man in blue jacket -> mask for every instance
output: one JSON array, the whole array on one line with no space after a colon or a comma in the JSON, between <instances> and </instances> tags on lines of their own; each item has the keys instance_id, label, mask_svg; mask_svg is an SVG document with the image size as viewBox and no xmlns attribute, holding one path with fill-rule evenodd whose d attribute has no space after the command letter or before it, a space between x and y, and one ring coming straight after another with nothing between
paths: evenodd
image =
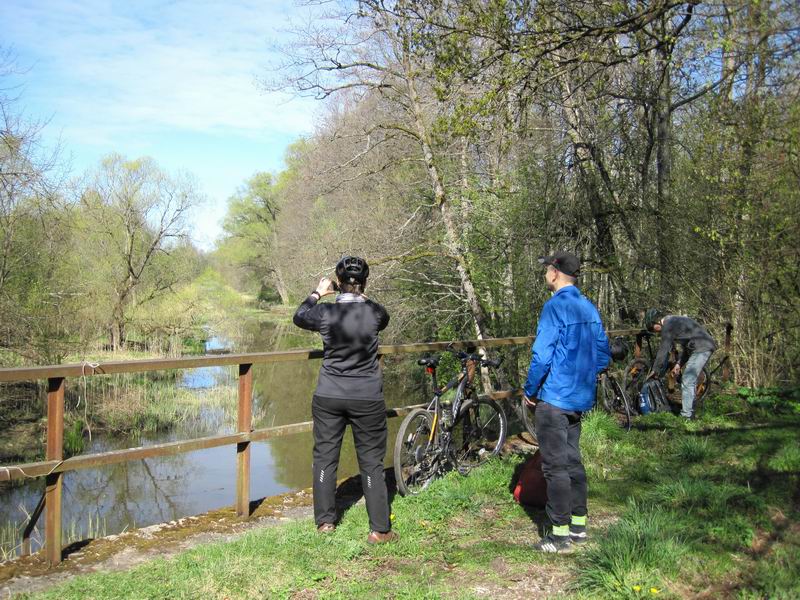
<instances>
[{"instance_id":1,"label":"man in blue jacket","mask_svg":"<svg viewBox=\"0 0 800 600\"><path fill-rule=\"evenodd\" d=\"M596 377L610 363L610 345L599 314L595 306L583 296L575 284L580 267L580 260L569 252L557 252L552 255L539 258L539 262L546 266L545 283L553 295L542 307L532 351L532 358L524 388L525 401L535 405L535 425L542 458L542 468L547 484L548 498L546 512L552 524L552 531L533 547L544 552L569 552L573 543L586 541L587 495L587 480L580 453L581 416L594 405Z\"/></svg>"}]
</instances>

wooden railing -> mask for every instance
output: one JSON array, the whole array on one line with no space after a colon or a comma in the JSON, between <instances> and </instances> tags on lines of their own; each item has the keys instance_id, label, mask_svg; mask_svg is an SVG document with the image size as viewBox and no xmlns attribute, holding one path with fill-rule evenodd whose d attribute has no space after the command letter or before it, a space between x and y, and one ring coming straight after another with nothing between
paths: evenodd
<instances>
[{"instance_id":1,"label":"wooden railing","mask_svg":"<svg viewBox=\"0 0 800 600\"><path fill-rule=\"evenodd\" d=\"M46 477L44 499L34 511L23 535L23 553L30 553L30 535L43 509L45 513L45 558L50 565L57 565L62 560L62 489L64 472L92 468L129 461L171 455L227 445L236 444L237 459L236 514L243 517L249 517L250 461L250 443L312 430L312 421L260 429L252 429L253 365L322 358L322 350L293 350L288 351L206 356L175 359L157 359L130 361L114 361L97 364L78 364L0 369L0 382L47 380L47 431L46 454L44 461L0 467L0 481ZM238 389L237 432L122 450L63 458L64 410L65 378L232 365L238 365ZM457 349L484 348L529 344L534 340L532 336L379 346L379 356L444 350L449 347ZM389 409L386 416L395 417L407 413L413 406ZM609 336L621 335L626 336L639 334L639 329L608 331ZM497 397L508 397L510 393L500 393Z\"/></svg>"}]
</instances>

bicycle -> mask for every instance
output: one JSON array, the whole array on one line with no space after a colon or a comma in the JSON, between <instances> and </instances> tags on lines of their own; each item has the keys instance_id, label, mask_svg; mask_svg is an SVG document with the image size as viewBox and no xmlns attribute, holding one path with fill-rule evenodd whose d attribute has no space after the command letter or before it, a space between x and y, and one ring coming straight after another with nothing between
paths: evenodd
<instances>
[{"instance_id":1,"label":"bicycle","mask_svg":"<svg viewBox=\"0 0 800 600\"><path fill-rule=\"evenodd\" d=\"M611 372L611 364L597 376L595 407L603 410L622 419L622 426L629 432L631 425L631 407L625 392L616 375ZM610 346L612 363L620 363L625 360L629 352L629 344L619 335L611 341Z\"/></svg>"},{"instance_id":2,"label":"bicycle","mask_svg":"<svg viewBox=\"0 0 800 600\"><path fill-rule=\"evenodd\" d=\"M535 446L539 445L535 429L535 405L525 402L524 397L524 392L520 387L515 389L500 391L494 391L488 394L489 398L499 401L507 401L509 406L512 408L518 419L523 425L526 431L532 439L530 443Z\"/></svg>"},{"instance_id":3,"label":"bicycle","mask_svg":"<svg viewBox=\"0 0 800 600\"><path fill-rule=\"evenodd\" d=\"M480 355L451 350L461 361L461 371L442 388L437 385L436 371L440 360L438 356L420 359L416 362L432 376L433 397L427 408L416 408L405 417L399 428L394 449L394 471L399 492L404 496L416 494L425 489L434 479L451 470L458 470L462 475L499 453L504 445L507 432L507 418L502 408L491 398L478 398L473 383L476 366L497 367L501 361L485 360ZM455 390L452 403L442 401L442 397L451 390Z\"/></svg>"},{"instance_id":4,"label":"bicycle","mask_svg":"<svg viewBox=\"0 0 800 600\"><path fill-rule=\"evenodd\" d=\"M698 377L698 383L696 387L696 408L695 412L699 413L702 409L704 405L704 400L709 396L709 391L713 385L722 386L723 380L715 378L717 372L723 369L723 378L729 382L731 377L729 365L725 370L726 365L730 362L730 356L725 353L717 362L713 368L709 368L712 359L704 366L702 374L702 380Z\"/></svg>"},{"instance_id":5,"label":"bicycle","mask_svg":"<svg viewBox=\"0 0 800 600\"><path fill-rule=\"evenodd\" d=\"M606 369L597 376L596 393L596 405L612 415L615 415L622 419L622 426L628 431L630 431L631 425L631 409L630 404L626 395L616 376Z\"/></svg>"}]
</instances>

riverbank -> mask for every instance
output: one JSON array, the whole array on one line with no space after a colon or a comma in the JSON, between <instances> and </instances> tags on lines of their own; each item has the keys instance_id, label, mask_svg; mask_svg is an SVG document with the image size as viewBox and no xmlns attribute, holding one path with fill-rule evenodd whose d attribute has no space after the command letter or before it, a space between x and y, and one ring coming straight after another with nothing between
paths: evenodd
<instances>
[{"instance_id":1,"label":"riverbank","mask_svg":"<svg viewBox=\"0 0 800 600\"><path fill-rule=\"evenodd\" d=\"M312 598L332 597L525 598L559 595L577 598L684 598L691 597L792 598L800 596L800 524L800 449L797 444L800 422L798 399L740 394L709 401L709 415L689 424L669 414L640 419L628 435L606 415L592 412L584 422L583 449L590 485L590 526L593 542L574 554L554 557L533 554L529 546L545 516L539 511L527 511L515 504L507 487L522 456L496 461L465 478L453 473L416 498L394 498L395 529L403 536L398 544L375 548L366 545L367 519L362 506L349 510L333 536L317 536L309 519L251 531L233 542L202 545L174 557L160 558L127 572L81 576L42 594L43 598L197 597L226 598L275 597Z\"/></svg>"},{"instance_id":2,"label":"riverbank","mask_svg":"<svg viewBox=\"0 0 800 600\"><path fill-rule=\"evenodd\" d=\"M216 380L207 374L199 384L191 371L169 371L71 379L66 387L65 408L65 456L80 454L92 434L105 433L112 435L146 435L168 430L178 422L195 419L208 408L223 408L226 415L236 405L236 389L233 375L225 377L222 368L215 372ZM253 299L240 294L236 305L229 299L214 324L214 330L204 329L205 338L184 338L181 355L277 349L271 346L292 347L303 342L303 335L281 335L279 340L262 339L265 329L286 329L290 327L293 307L275 306L255 308ZM46 431L45 383L29 383L0 385L0 405L5 426L0 441L0 465L43 460ZM126 349L114 351L98 347L64 357L64 364L97 363L167 358L172 355L152 351L147 348L158 345L134 340ZM209 331L213 331L213 340L222 339L226 343L207 348Z\"/></svg>"}]
</instances>

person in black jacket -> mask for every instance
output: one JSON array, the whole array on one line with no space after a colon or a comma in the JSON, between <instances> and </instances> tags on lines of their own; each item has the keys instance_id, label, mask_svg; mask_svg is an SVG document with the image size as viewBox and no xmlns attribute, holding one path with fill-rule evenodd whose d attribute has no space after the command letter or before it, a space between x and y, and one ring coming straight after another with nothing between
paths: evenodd
<instances>
[{"instance_id":1,"label":"person in black jacket","mask_svg":"<svg viewBox=\"0 0 800 600\"><path fill-rule=\"evenodd\" d=\"M330 279L323 278L317 287L298 308L292 320L296 326L322 334L324 354L317 386L312 401L314 447L313 452L313 499L315 520L319 533L334 532L336 522L335 501L337 471L342 440L347 424L351 425L370 525L367 542L372 544L393 541L399 536L391 530L389 505L383 465L388 433L382 374L377 355L378 333L388 325L389 316L383 306L366 298L363 293L369 272L366 260L346 255L336 266L339 292L334 303L319 303L320 298L335 293L336 287Z\"/></svg>"},{"instance_id":2,"label":"person in black jacket","mask_svg":"<svg viewBox=\"0 0 800 600\"><path fill-rule=\"evenodd\" d=\"M663 376L667 369L668 355L675 343L681 344L682 352L680 359L673 367L673 375L677 377L683 368L682 385L682 405L681 416L688 419L693 417L696 384L699 375L712 354L717 348L716 342L704 327L689 317L672 315L666 315L658 309L647 309L645 316L645 326L649 331L661 334L661 342L655 358L650 377Z\"/></svg>"}]
</instances>

